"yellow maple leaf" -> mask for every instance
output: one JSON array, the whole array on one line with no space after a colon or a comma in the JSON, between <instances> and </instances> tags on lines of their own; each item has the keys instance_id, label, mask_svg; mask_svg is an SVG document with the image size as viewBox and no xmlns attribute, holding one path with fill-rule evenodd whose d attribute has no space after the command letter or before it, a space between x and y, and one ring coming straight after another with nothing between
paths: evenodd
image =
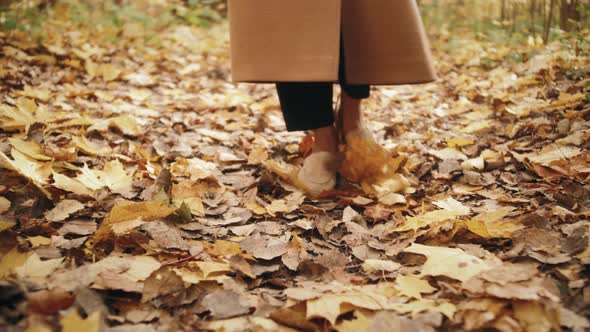
<instances>
[{"instance_id":1,"label":"yellow maple leaf","mask_svg":"<svg viewBox=\"0 0 590 332\"><path fill-rule=\"evenodd\" d=\"M401 275L396 278L394 286L401 294L410 297L418 299L422 298L421 294L424 293L428 294L437 290L433 287L427 281L412 275Z\"/></svg>"},{"instance_id":2,"label":"yellow maple leaf","mask_svg":"<svg viewBox=\"0 0 590 332\"><path fill-rule=\"evenodd\" d=\"M112 150L108 145L99 145L88 140L84 135L80 137L76 137L74 140L76 148L85 153L91 155L99 156L104 155L109 155Z\"/></svg>"},{"instance_id":3,"label":"yellow maple leaf","mask_svg":"<svg viewBox=\"0 0 590 332\"><path fill-rule=\"evenodd\" d=\"M392 157L391 153L371 138L362 133L352 132L347 135L346 149L344 153L344 160L340 172L347 179L354 182L365 182L370 184L382 182L386 179L391 178L406 161L404 156Z\"/></svg>"},{"instance_id":4,"label":"yellow maple leaf","mask_svg":"<svg viewBox=\"0 0 590 332\"><path fill-rule=\"evenodd\" d=\"M199 262L195 262L195 263L202 272L204 278L208 278L210 274L217 274L222 273L224 274L232 271L231 267L227 263L223 263L208 261L197 261Z\"/></svg>"},{"instance_id":5,"label":"yellow maple leaf","mask_svg":"<svg viewBox=\"0 0 590 332\"><path fill-rule=\"evenodd\" d=\"M51 164L39 162L33 159L13 148L11 150L12 160L2 152L0 150L0 162L3 163L23 176L29 179L38 186L43 187L40 185L47 184L48 179L51 174Z\"/></svg>"},{"instance_id":6,"label":"yellow maple leaf","mask_svg":"<svg viewBox=\"0 0 590 332\"><path fill-rule=\"evenodd\" d=\"M112 192L117 193L129 198L134 195L132 189L133 175L135 171L134 169L128 173L119 160L114 160L105 164L102 170L95 169L91 169L84 163L84 167L79 169L81 173L76 178L77 181L83 184L91 191L95 191L103 187L108 187ZM76 187L74 182L65 180L69 186Z\"/></svg>"},{"instance_id":7,"label":"yellow maple leaf","mask_svg":"<svg viewBox=\"0 0 590 332\"><path fill-rule=\"evenodd\" d=\"M221 283L226 280L230 279L230 277L224 274L218 275L220 274L209 275L211 276L205 276L203 272L199 270L198 271L192 270L185 268L178 268L173 270L185 283L192 284L198 284L203 281L214 281L218 283Z\"/></svg>"},{"instance_id":8,"label":"yellow maple leaf","mask_svg":"<svg viewBox=\"0 0 590 332\"><path fill-rule=\"evenodd\" d=\"M0 232L2 232L6 230L11 228L17 224L15 222L7 221L0 221Z\"/></svg>"},{"instance_id":9,"label":"yellow maple leaf","mask_svg":"<svg viewBox=\"0 0 590 332\"><path fill-rule=\"evenodd\" d=\"M37 99L46 102L48 101L51 95L51 91L49 89L41 88L36 88L26 85L22 91L18 91L17 94L19 95Z\"/></svg>"},{"instance_id":10,"label":"yellow maple leaf","mask_svg":"<svg viewBox=\"0 0 590 332\"><path fill-rule=\"evenodd\" d=\"M418 299L412 302L404 303L395 303L390 305L391 309L403 314L410 313L414 316L419 313L425 311L436 311L441 313L448 317L449 319L453 319L454 314L456 311L456 307L453 303L443 300L436 301L428 299Z\"/></svg>"},{"instance_id":11,"label":"yellow maple leaf","mask_svg":"<svg viewBox=\"0 0 590 332\"><path fill-rule=\"evenodd\" d=\"M98 175L104 186L108 187L112 192L120 194L126 197L133 196L132 189L133 175L135 171L134 169L128 173L119 160L116 159L105 164L102 170L95 170L94 172Z\"/></svg>"},{"instance_id":12,"label":"yellow maple leaf","mask_svg":"<svg viewBox=\"0 0 590 332\"><path fill-rule=\"evenodd\" d=\"M473 256L458 248L453 248L432 246L428 246L415 243L402 251L407 252L424 255L427 259L422 267L421 276L446 276L463 282L478 274L491 268L489 264L477 257Z\"/></svg>"},{"instance_id":13,"label":"yellow maple leaf","mask_svg":"<svg viewBox=\"0 0 590 332\"><path fill-rule=\"evenodd\" d=\"M0 197L0 214L2 214L9 210L11 205L11 202L7 199L1 196Z\"/></svg>"},{"instance_id":14,"label":"yellow maple leaf","mask_svg":"<svg viewBox=\"0 0 590 332\"><path fill-rule=\"evenodd\" d=\"M149 201L137 202L125 201L116 204L111 210L104 220L104 223L109 224L136 219L140 219L146 221L150 221L166 217L173 213L176 210L162 201Z\"/></svg>"},{"instance_id":15,"label":"yellow maple leaf","mask_svg":"<svg viewBox=\"0 0 590 332\"><path fill-rule=\"evenodd\" d=\"M0 259L0 279L4 279L16 272L15 269L23 265L26 261L30 254L31 253L23 253L19 252L16 246L15 246L6 254Z\"/></svg>"},{"instance_id":16,"label":"yellow maple leaf","mask_svg":"<svg viewBox=\"0 0 590 332\"><path fill-rule=\"evenodd\" d=\"M337 318L342 314L353 310L357 308L362 308L372 310L381 310L386 308L387 298L383 295L368 293L357 292L349 294L325 294L318 298L307 301L307 319L321 317L326 319L333 325L335 325Z\"/></svg>"},{"instance_id":17,"label":"yellow maple leaf","mask_svg":"<svg viewBox=\"0 0 590 332\"><path fill-rule=\"evenodd\" d=\"M22 110L18 108L11 107L7 105L0 105L0 128L5 130L9 130L20 129L18 130L27 129L32 124L36 122L36 120L32 113Z\"/></svg>"},{"instance_id":18,"label":"yellow maple leaf","mask_svg":"<svg viewBox=\"0 0 590 332\"><path fill-rule=\"evenodd\" d=\"M67 176L57 173L53 172L52 175L54 182L52 185L57 188L67 191L72 192L78 195L85 196L93 196L93 191L76 179L73 179Z\"/></svg>"},{"instance_id":19,"label":"yellow maple leaf","mask_svg":"<svg viewBox=\"0 0 590 332\"><path fill-rule=\"evenodd\" d=\"M69 314L61 319L60 321L62 328L62 332L78 332L82 331L87 332L99 332L101 325L101 314L99 310L90 315L85 319L81 318L76 310L71 310Z\"/></svg>"},{"instance_id":20,"label":"yellow maple leaf","mask_svg":"<svg viewBox=\"0 0 590 332\"><path fill-rule=\"evenodd\" d=\"M26 239L32 244L30 245L34 248L41 246L49 245L52 243L51 238L49 238L41 236L34 236Z\"/></svg>"},{"instance_id":21,"label":"yellow maple leaf","mask_svg":"<svg viewBox=\"0 0 590 332\"><path fill-rule=\"evenodd\" d=\"M140 136L142 132L136 120L129 116L123 115L109 119L109 127L114 127L120 130L124 134L130 136Z\"/></svg>"},{"instance_id":22,"label":"yellow maple leaf","mask_svg":"<svg viewBox=\"0 0 590 332\"><path fill-rule=\"evenodd\" d=\"M483 220L473 219L462 222L469 231L478 235L484 238L509 238L512 233L525 227L516 223L512 221L496 222L491 222Z\"/></svg>"},{"instance_id":23,"label":"yellow maple leaf","mask_svg":"<svg viewBox=\"0 0 590 332\"><path fill-rule=\"evenodd\" d=\"M228 241L222 240L218 240L212 243L208 242L196 242L201 245L202 245L205 251L210 255L217 257L229 257L241 253L242 251L239 243L235 242Z\"/></svg>"},{"instance_id":24,"label":"yellow maple leaf","mask_svg":"<svg viewBox=\"0 0 590 332\"><path fill-rule=\"evenodd\" d=\"M28 156L33 159L41 161L45 161L52 160L52 158L44 154L39 144L35 142L31 141L24 141L19 139L13 138L8 138L9 143L17 150Z\"/></svg>"},{"instance_id":25,"label":"yellow maple leaf","mask_svg":"<svg viewBox=\"0 0 590 332\"><path fill-rule=\"evenodd\" d=\"M402 232L412 230L417 230L424 227L428 226L434 223L450 220L456 219L456 217L464 215L464 212L459 210L433 210L435 211L430 211L418 216L410 217L406 218L406 221L401 225L397 227L394 231L398 232Z\"/></svg>"},{"instance_id":26,"label":"yellow maple leaf","mask_svg":"<svg viewBox=\"0 0 590 332\"><path fill-rule=\"evenodd\" d=\"M464 137L454 137L450 138L446 138L447 145L451 148L457 147L461 147L471 145L475 143L472 139Z\"/></svg>"},{"instance_id":27,"label":"yellow maple leaf","mask_svg":"<svg viewBox=\"0 0 590 332\"><path fill-rule=\"evenodd\" d=\"M198 216L205 216L205 210L204 206L200 197L202 193L200 189L193 181L188 180L184 180L174 185L173 183L171 195L172 201L176 206L181 206L183 202L190 208L192 214Z\"/></svg>"}]
</instances>

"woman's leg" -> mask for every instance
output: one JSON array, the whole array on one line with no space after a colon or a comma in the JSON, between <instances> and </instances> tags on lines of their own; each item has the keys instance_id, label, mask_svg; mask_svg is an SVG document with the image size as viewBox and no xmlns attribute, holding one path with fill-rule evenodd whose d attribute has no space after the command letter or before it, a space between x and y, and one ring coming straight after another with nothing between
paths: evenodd
<instances>
[{"instance_id":1,"label":"woman's leg","mask_svg":"<svg viewBox=\"0 0 590 332\"><path fill-rule=\"evenodd\" d=\"M342 84L341 103L340 107L341 129L344 135L353 130L362 128L363 118L361 107L362 99L368 98L370 89L369 85L350 85Z\"/></svg>"},{"instance_id":2,"label":"woman's leg","mask_svg":"<svg viewBox=\"0 0 590 332\"><path fill-rule=\"evenodd\" d=\"M361 104L362 100L370 97L370 86L365 84L348 84L347 82L345 64L344 40L341 35L339 70L339 81L341 88L341 92L339 116L341 121L338 125L342 127L338 129L345 135L352 130L362 128L362 115Z\"/></svg>"},{"instance_id":3,"label":"woman's leg","mask_svg":"<svg viewBox=\"0 0 590 332\"><path fill-rule=\"evenodd\" d=\"M281 108L288 131L314 130L314 140L313 151L322 151L333 152L337 150L337 136L333 124L334 120L332 102L332 83L324 82L282 82L276 84L278 96L281 104Z\"/></svg>"}]
</instances>

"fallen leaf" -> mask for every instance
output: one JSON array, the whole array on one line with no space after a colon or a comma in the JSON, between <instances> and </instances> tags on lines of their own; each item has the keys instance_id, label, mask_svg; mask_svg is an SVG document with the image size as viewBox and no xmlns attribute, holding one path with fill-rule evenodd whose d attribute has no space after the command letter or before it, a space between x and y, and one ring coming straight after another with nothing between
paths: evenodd
<instances>
[{"instance_id":1,"label":"fallen leaf","mask_svg":"<svg viewBox=\"0 0 590 332\"><path fill-rule=\"evenodd\" d=\"M411 230L417 230L424 227L431 225L431 224L448 220L452 220L456 219L456 217L464 215L464 211L458 210L433 210L435 211L430 211L418 216L412 217L408 217L404 223L398 227L393 230L399 232L403 232Z\"/></svg>"},{"instance_id":2,"label":"fallen leaf","mask_svg":"<svg viewBox=\"0 0 590 332\"><path fill-rule=\"evenodd\" d=\"M4 279L10 276L14 273L16 269L20 267L26 262L30 255L29 253L22 253L18 251L17 247L13 247L7 254L0 258L0 278Z\"/></svg>"},{"instance_id":3,"label":"fallen leaf","mask_svg":"<svg viewBox=\"0 0 590 332\"><path fill-rule=\"evenodd\" d=\"M401 268L400 264L393 261L374 259L366 259L362 265L363 270L368 273L373 273L392 272L396 271Z\"/></svg>"},{"instance_id":4,"label":"fallen leaf","mask_svg":"<svg viewBox=\"0 0 590 332\"><path fill-rule=\"evenodd\" d=\"M454 248L429 246L414 243L410 246L402 251L407 252L424 255L428 258L422 267L421 276L429 275L434 276L446 276L463 282L478 274L491 268L486 262L474 256L468 254L460 249Z\"/></svg>"},{"instance_id":5,"label":"fallen leaf","mask_svg":"<svg viewBox=\"0 0 590 332\"><path fill-rule=\"evenodd\" d=\"M227 290L220 290L207 295L202 299L201 305L210 312L211 316L215 319L221 319L244 315L250 312L249 307L243 298L238 293Z\"/></svg>"},{"instance_id":6,"label":"fallen leaf","mask_svg":"<svg viewBox=\"0 0 590 332\"><path fill-rule=\"evenodd\" d=\"M45 218L49 221L54 222L62 221L66 219L71 215L83 209L84 209L84 205L76 200L71 200L67 199L59 202L53 209L49 211L45 214Z\"/></svg>"},{"instance_id":7,"label":"fallen leaf","mask_svg":"<svg viewBox=\"0 0 590 332\"><path fill-rule=\"evenodd\" d=\"M0 233L6 230L11 228L17 224L15 222L5 221L0 221Z\"/></svg>"},{"instance_id":8,"label":"fallen leaf","mask_svg":"<svg viewBox=\"0 0 590 332\"><path fill-rule=\"evenodd\" d=\"M22 265L14 269L18 277L21 278L27 279L36 283L42 284L42 283L47 281L46 278L58 268L61 264L64 258L51 259L43 261L40 258L36 253L32 253L26 260Z\"/></svg>"},{"instance_id":9,"label":"fallen leaf","mask_svg":"<svg viewBox=\"0 0 590 332\"><path fill-rule=\"evenodd\" d=\"M11 155L13 159L11 159L2 152L0 150L0 163L3 163L23 176L33 181L36 185L41 186L48 183L46 182L51 174L51 164L47 163L39 162L29 157L14 148L11 151Z\"/></svg>"},{"instance_id":10,"label":"fallen leaf","mask_svg":"<svg viewBox=\"0 0 590 332\"><path fill-rule=\"evenodd\" d=\"M63 332L77 332L81 331L90 332L99 332L102 325L101 314L100 312L95 312L90 315L85 319L81 318L76 310L71 310L69 314L64 317L60 320L60 324Z\"/></svg>"},{"instance_id":11,"label":"fallen leaf","mask_svg":"<svg viewBox=\"0 0 590 332\"><path fill-rule=\"evenodd\" d=\"M26 239L31 243L32 248L37 248L37 247L50 245L52 242L51 238L49 238L41 236L34 236Z\"/></svg>"},{"instance_id":12,"label":"fallen leaf","mask_svg":"<svg viewBox=\"0 0 590 332\"><path fill-rule=\"evenodd\" d=\"M428 282L417 277L412 275L401 275L396 278L394 286L401 294L412 298L421 299L423 293L428 294L433 292L437 290L437 289L431 286Z\"/></svg>"},{"instance_id":13,"label":"fallen leaf","mask_svg":"<svg viewBox=\"0 0 590 332\"><path fill-rule=\"evenodd\" d=\"M11 205L11 202L7 199L1 196L0 197L0 214L2 214L9 210Z\"/></svg>"}]
</instances>

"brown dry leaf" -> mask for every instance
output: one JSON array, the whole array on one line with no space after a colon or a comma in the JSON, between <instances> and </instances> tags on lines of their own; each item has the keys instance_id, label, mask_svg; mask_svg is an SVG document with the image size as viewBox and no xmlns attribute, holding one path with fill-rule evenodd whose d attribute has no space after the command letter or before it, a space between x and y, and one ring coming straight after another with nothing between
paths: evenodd
<instances>
[{"instance_id":1,"label":"brown dry leaf","mask_svg":"<svg viewBox=\"0 0 590 332\"><path fill-rule=\"evenodd\" d=\"M150 256L127 256L113 259L113 263L118 264L122 267L124 267L124 271L105 269L97 269L96 278L93 283L92 287L96 289L122 290L128 292L142 292L144 285L142 281L146 280L152 273L160 268L161 264L154 258Z\"/></svg>"},{"instance_id":2,"label":"brown dry leaf","mask_svg":"<svg viewBox=\"0 0 590 332\"><path fill-rule=\"evenodd\" d=\"M427 246L415 243L402 251L407 252L424 255L428 258L422 267L421 276L429 275L434 276L446 276L464 282L484 271L488 270L492 268L488 263L457 248Z\"/></svg>"},{"instance_id":3,"label":"brown dry leaf","mask_svg":"<svg viewBox=\"0 0 590 332\"><path fill-rule=\"evenodd\" d=\"M49 221L53 222L62 221L68 218L72 214L84 209L84 205L76 200L71 200L67 199L59 202L53 209L49 211L45 214L45 218Z\"/></svg>"},{"instance_id":4,"label":"brown dry leaf","mask_svg":"<svg viewBox=\"0 0 590 332\"><path fill-rule=\"evenodd\" d=\"M308 258L308 256L304 246L304 242L302 240L294 231L292 237L288 244L287 248L287 252L281 258L283 263L289 270L296 271L298 267L301 262Z\"/></svg>"},{"instance_id":5,"label":"brown dry leaf","mask_svg":"<svg viewBox=\"0 0 590 332\"><path fill-rule=\"evenodd\" d=\"M141 302L145 303L158 297L182 291L185 289L184 283L182 278L169 268L165 267L153 272L145 281L143 289Z\"/></svg>"},{"instance_id":6,"label":"brown dry leaf","mask_svg":"<svg viewBox=\"0 0 590 332\"><path fill-rule=\"evenodd\" d=\"M287 253L288 247L288 243L278 243L274 244L268 244L265 246L257 249L252 252L252 255L256 258L266 260L271 260Z\"/></svg>"},{"instance_id":7,"label":"brown dry leaf","mask_svg":"<svg viewBox=\"0 0 590 332\"><path fill-rule=\"evenodd\" d=\"M513 153L516 159L522 162L525 158L531 161L531 162L540 164L544 166L550 166L552 162L558 161L564 159L569 159L574 157L578 155L583 152L579 148L570 146L564 146L556 144L552 144L545 147L541 151L520 155Z\"/></svg>"},{"instance_id":8,"label":"brown dry leaf","mask_svg":"<svg viewBox=\"0 0 590 332\"><path fill-rule=\"evenodd\" d=\"M220 319L229 318L242 315L249 313L249 305L244 298L241 297L238 293L227 290L220 290L209 294L204 297L201 303L202 306L210 312L211 316L215 319Z\"/></svg>"},{"instance_id":9,"label":"brown dry leaf","mask_svg":"<svg viewBox=\"0 0 590 332\"><path fill-rule=\"evenodd\" d=\"M256 275L253 273L251 265L248 262L242 255L235 255L230 259L230 264L231 268L237 271L250 278L255 279Z\"/></svg>"}]
</instances>

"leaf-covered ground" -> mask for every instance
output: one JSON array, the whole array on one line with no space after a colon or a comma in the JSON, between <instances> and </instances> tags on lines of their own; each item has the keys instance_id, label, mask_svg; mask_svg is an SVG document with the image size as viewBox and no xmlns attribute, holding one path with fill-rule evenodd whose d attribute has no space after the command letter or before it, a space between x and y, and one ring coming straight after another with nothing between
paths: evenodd
<instances>
[{"instance_id":1,"label":"leaf-covered ground","mask_svg":"<svg viewBox=\"0 0 590 332\"><path fill-rule=\"evenodd\" d=\"M590 287L588 282L590 195L590 143L589 60L557 42L544 49L533 45L505 46L467 40L449 42L441 35L433 41L440 80L420 86L373 87L371 99L363 106L379 142L401 161L412 187L400 194L390 193L382 186L365 187L343 182L337 190L312 201L290 180L309 148L310 137L285 131L273 85L228 84L229 66L226 24L206 30L177 26L146 37L139 27L130 24L118 41L101 41L98 30L72 30L58 21L46 23L47 36L40 44L26 33L1 32L0 79L0 323L10 331L99 331L167 331L190 330L254 331L417 331L450 330L548 331L589 329Z\"/></svg>"}]
</instances>

